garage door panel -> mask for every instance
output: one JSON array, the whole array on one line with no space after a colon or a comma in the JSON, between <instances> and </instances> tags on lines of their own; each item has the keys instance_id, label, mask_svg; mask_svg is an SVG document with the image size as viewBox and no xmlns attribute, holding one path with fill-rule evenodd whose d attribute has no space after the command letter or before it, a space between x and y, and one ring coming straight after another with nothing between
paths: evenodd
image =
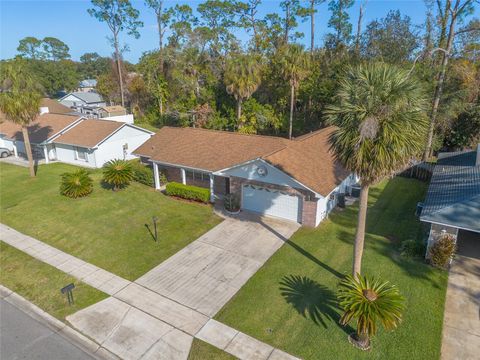
<instances>
[{"instance_id":1,"label":"garage door panel","mask_svg":"<svg viewBox=\"0 0 480 360\"><path fill-rule=\"evenodd\" d=\"M248 210L270 216L273 216L286 219L297 222L301 222L301 209L302 203L300 197L284 193L270 189L255 187L244 185L242 193L242 208Z\"/></svg>"}]
</instances>

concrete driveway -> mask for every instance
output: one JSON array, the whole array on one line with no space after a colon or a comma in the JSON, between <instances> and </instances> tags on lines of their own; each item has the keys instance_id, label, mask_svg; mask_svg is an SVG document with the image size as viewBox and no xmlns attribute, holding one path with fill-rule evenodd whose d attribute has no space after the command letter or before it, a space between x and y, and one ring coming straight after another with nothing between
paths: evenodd
<instances>
[{"instance_id":1,"label":"concrete driveway","mask_svg":"<svg viewBox=\"0 0 480 360\"><path fill-rule=\"evenodd\" d=\"M226 336L203 328L207 323L284 243L300 226L295 223L282 221L274 219L243 216L236 219L229 218L156 267L134 282L115 292L111 297L69 316L67 320L76 328L96 341L103 347L124 359L187 359L193 337L202 334L202 339L209 340L214 332L212 343L216 344L217 336ZM232 336L229 340L232 354L245 359L268 359L273 352L277 358L293 359L293 357L234 330L229 328ZM235 347L234 344L249 350L246 355Z\"/></svg>"},{"instance_id":2,"label":"concrete driveway","mask_svg":"<svg viewBox=\"0 0 480 360\"><path fill-rule=\"evenodd\" d=\"M460 231L458 239L458 252L452 264L449 275L445 308L443 335L441 356L442 360L452 360L457 359L468 360L478 359L480 352L480 234L476 234L472 232Z\"/></svg>"},{"instance_id":3,"label":"concrete driveway","mask_svg":"<svg viewBox=\"0 0 480 360\"><path fill-rule=\"evenodd\" d=\"M209 317L213 317L246 282L284 243L298 228L299 224L268 218L262 218L257 221L250 221L246 219L227 219L213 229L134 282L144 287L193 309Z\"/></svg>"}]
</instances>

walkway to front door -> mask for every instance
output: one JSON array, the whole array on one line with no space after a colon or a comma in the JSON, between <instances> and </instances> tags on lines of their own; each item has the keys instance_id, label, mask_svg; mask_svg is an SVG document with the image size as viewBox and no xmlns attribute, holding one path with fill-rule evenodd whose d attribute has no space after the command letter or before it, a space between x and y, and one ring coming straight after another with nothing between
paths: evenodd
<instances>
[{"instance_id":1,"label":"walkway to front door","mask_svg":"<svg viewBox=\"0 0 480 360\"><path fill-rule=\"evenodd\" d=\"M465 359L478 359L480 352L480 235L472 232L460 231L458 238L458 253L453 261L449 276L445 309L441 360Z\"/></svg>"}]
</instances>

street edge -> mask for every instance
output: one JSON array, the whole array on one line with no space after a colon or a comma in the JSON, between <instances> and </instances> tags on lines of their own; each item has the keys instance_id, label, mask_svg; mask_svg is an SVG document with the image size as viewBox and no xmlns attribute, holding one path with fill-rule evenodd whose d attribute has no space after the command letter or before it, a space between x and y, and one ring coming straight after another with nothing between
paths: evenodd
<instances>
[{"instance_id":1,"label":"street edge","mask_svg":"<svg viewBox=\"0 0 480 360\"><path fill-rule=\"evenodd\" d=\"M86 352L99 360L117 360L119 358L92 340L88 338L76 330L46 312L20 295L6 287L0 284L0 299L3 299L10 304L44 325L54 332L61 336L65 339L70 341L75 346Z\"/></svg>"}]
</instances>

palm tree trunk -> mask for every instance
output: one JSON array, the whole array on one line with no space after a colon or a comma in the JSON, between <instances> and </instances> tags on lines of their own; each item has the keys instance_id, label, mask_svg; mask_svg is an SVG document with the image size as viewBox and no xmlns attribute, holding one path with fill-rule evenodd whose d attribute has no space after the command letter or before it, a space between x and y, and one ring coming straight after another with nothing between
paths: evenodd
<instances>
[{"instance_id":1,"label":"palm tree trunk","mask_svg":"<svg viewBox=\"0 0 480 360\"><path fill-rule=\"evenodd\" d=\"M122 107L125 107L124 95L123 80L121 67L120 58L120 52L118 46L118 40L116 36L114 36L114 44L116 61L117 69L119 80L120 89L121 97L121 103Z\"/></svg>"},{"instance_id":2,"label":"palm tree trunk","mask_svg":"<svg viewBox=\"0 0 480 360\"><path fill-rule=\"evenodd\" d=\"M22 126L22 132L24 141L25 149L27 156L29 164L29 169L31 178L36 176L34 166L33 159L32 150L29 137L28 130L27 126Z\"/></svg>"},{"instance_id":3,"label":"palm tree trunk","mask_svg":"<svg viewBox=\"0 0 480 360\"><path fill-rule=\"evenodd\" d=\"M295 88L292 84L291 87L290 106L289 131L289 139L292 139L292 134L293 120L294 102L295 92Z\"/></svg>"},{"instance_id":4,"label":"palm tree trunk","mask_svg":"<svg viewBox=\"0 0 480 360\"><path fill-rule=\"evenodd\" d=\"M357 274L361 274L361 266L364 244L366 222L368 202L369 185L362 185L360 193L359 206L358 218L357 227L354 245L354 255L352 272L352 276L356 278Z\"/></svg>"},{"instance_id":5,"label":"palm tree trunk","mask_svg":"<svg viewBox=\"0 0 480 360\"><path fill-rule=\"evenodd\" d=\"M447 66L452 48L453 42L455 25L456 19L456 15L452 15L450 24L446 50L443 54L440 73L439 72L437 84L435 90L430 120L430 124L428 134L427 142L423 156L423 161L426 161L430 158L432 150L432 145L434 132L438 110L441 96L443 91L443 86L445 78Z\"/></svg>"},{"instance_id":6,"label":"palm tree trunk","mask_svg":"<svg viewBox=\"0 0 480 360\"><path fill-rule=\"evenodd\" d=\"M242 122L241 122L242 104L242 99L239 98L237 101L237 107L236 111L237 115L238 128L242 128L243 126Z\"/></svg>"}]
</instances>

